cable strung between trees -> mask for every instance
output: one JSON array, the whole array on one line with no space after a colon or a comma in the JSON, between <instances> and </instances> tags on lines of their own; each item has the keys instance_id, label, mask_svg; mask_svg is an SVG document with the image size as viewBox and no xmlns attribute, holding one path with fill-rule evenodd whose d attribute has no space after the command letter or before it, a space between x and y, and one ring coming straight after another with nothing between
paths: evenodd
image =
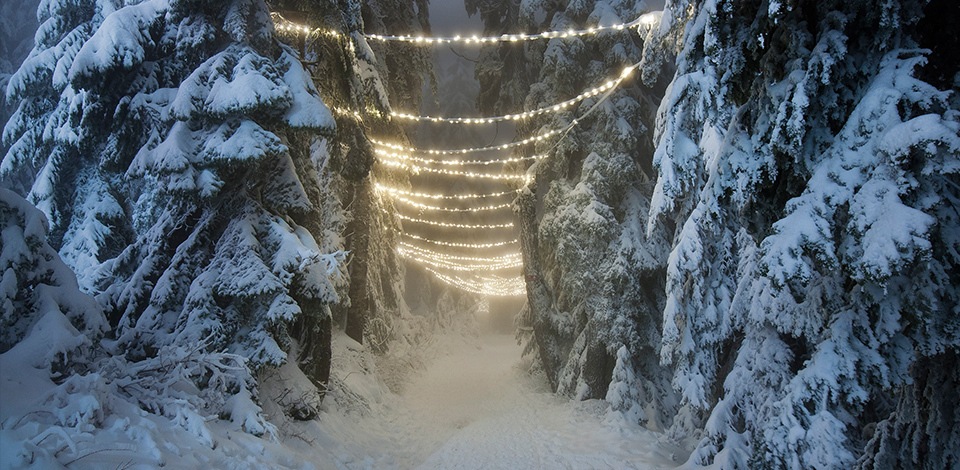
<instances>
[{"instance_id":1,"label":"cable strung between trees","mask_svg":"<svg viewBox=\"0 0 960 470\"><path fill-rule=\"evenodd\" d=\"M405 232L400 232L400 235L403 236L420 241L437 245L461 248L482 249L498 247L519 243L518 239L514 239L506 241L489 243L470 243L450 242L430 239Z\"/></svg>"},{"instance_id":2,"label":"cable strung between trees","mask_svg":"<svg viewBox=\"0 0 960 470\"><path fill-rule=\"evenodd\" d=\"M524 139L504 144L480 147L452 149L424 149L386 142L374 139L369 139L374 145L398 151L432 155L453 155L493 151L500 151L525 145L542 141L555 135L564 136L597 108L600 103L607 99L615 87L607 90L606 94L585 113L563 128L552 130ZM640 65L639 62L626 68L618 81L617 86L630 73ZM442 160L446 162L458 162L458 160ZM557 106L553 105L543 109L551 109ZM473 119L485 119L483 118L469 118Z\"/></svg>"},{"instance_id":3,"label":"cable strung between trees","mask_svg":"<svg viewBox=\"0 0 960 470\"><path fill-rule=\"evenodd\" d=\"M500 263L510 261L518 261L523 255L519 252L513 252L505 255L484 257L482 256L463 256L451 255L437 252L401 241L400 244L403 248L415 251L421 255L435 259L450 261L466 261L492 263Z\"/></svg>"},{"instance_id":4,"label":"cable strung between trees","mask_svg":"<svg viewBox=\"0 0 960 470\"><path fill-rule=\"evenodd\" d=\"M393 200L419 209L443 212L455 212L466 213L492 211L511 207L513 202L504 203L500 204L468 208L449 208L429 205L414 201L401 196L392 196Z\"/></svg>"},{"instance_id":5,"label":"cable strung between trees","mask_svg":"<svg viewBox=\"0 0 960 470\"><path fill-rule=\"evenodd\" d=\"M457 200L463 200L489 198L515 194L519 192L519 189L492 193L468 194L452 194L454 195L414 192L386 186L379 183L375 183L375 188L379 191L413 197L430 199Z\"/></svg>"},{"instance_id":6,"label":"cable strung between trees","mask_svg":"<svg viewBox=\"0 0 960 470\"><path fill-rule=\"evenodd\" d=\"M484 295L507 296L517 296L525 294L525 284L521 276L507 278L498 276L494 277L475 276L474 279L466 279L453 275L447 275L439 272L428 266L419 265L424 269L434 275L438 280L452 286L472 293Z\"/></svg>"},{"instance_id":7,"label":"cable strung between trees","mask_svg":"<svg viewBox=\"0 0 960 470\"><path fill-rule=\"evenodd\" d=\"M460 176L470 178L504 180L521 180L525 181L529 180L529 176L524 173L505 174L499 173L481 173L469 171L452 170L440 169L381 159L379 161L383 164L392 167L405 169L417 174L421 172L426 172L454 176ZM543 156L536 156L537 160Z\"/></svg>"},{"instance_id":8,"label":"cable strung between trees","mask_svg":"<svg viewBox=\"0 0 960 470\"><path fill-rule=\"evenodd\" d=\"M497 271L515 268L522 265L522 259L497 262L483 263L462 263L425 257L419 255L415 252L398 246L397 253L403 257L419 263L438 268L449 269L455 271Z\"/></svg>"},{"instance_id":9,"label":"cable strung between trees","mask_svg":"<svg viewBox=\"0 0 960 470\"><path fill-rule=\"evenodd\" d=\"M492 146L479 147L456 149L423 149L385 142L370 138L370 142L378 146L400 151L434 155L452 155L492 151L500 151L537 142L558 134L564 131L564 129L549 131L539 135L518 141Z\"/></svg>"},{"instance_id":10,"label":"cable strung between trees","mask_svg":"<svg viewBox=\"0 0 960 470\"><path fill-rule=\"evenodd\" d=\"M597 26L578 30L570 29L563 31L552 31L530 34L503 34L499 36L462 36L436 37L415 35L393 35L361 34L365 39L382 42L398 42L422 45L441 45L446 44L477 45L499 43L512 43L550 39L564 39L595 35L600 33L622 31L636 27L639 34L643 33L659 22L660 12L652 12L645 14L630 22L605 26ZM271 16L278 31L299 34L345 38L345 34L330 28L312 28L306 25L293 22L286 19L278 13L274 12Z\"/></svg>"},{"instance_id":11,"label":"cable strung between trees","mask_svg":"<svg viewBox=\"0 0 960 470\"><path fill-rule=\"evenodd\" d=\"M541 157L537 155L518 157L510 157L501 159L481 160L464 160L436 159L424 158L404 153L398 153L380 149L375 149L374 153L381 156L402 161L410 161L427 164L453 166L476 165L482 165L503 164L537 159Z\"/></svg>"},{"instance_id":12,"label":"cable strung between trees","mask_svg":"<svg viewBox=\"0 0 960 470\"><path fill-rule=\"evenodd\" d=\"M449 228L466 229L489 229L512 228L515 226L512 222L500 224L467 224L440 222L436 221L412 217L397 213L392 214L384 209L383 212L388 215L393 215L403 220L419 223Z\"/></svg>"},{"instance_id":13,"label":"cable strung between trees","mask_svg":"<svg viewBox=\"0 0 960 470\"><path fill-rule=\"evenodd\" d=\"M476 118L420 116L403 113L391 112L391 116L398 119L420 122L447 123L452 124L484 124L525 119L551 113L557 113L585 99L598 95L614 88L627 78L638 65L633 65L624 69L619 77L610 80L602 85L586 91L573 98L551 106L542 107L535 110L514 114L491 117Z\"/></svg>"}]
</instances>

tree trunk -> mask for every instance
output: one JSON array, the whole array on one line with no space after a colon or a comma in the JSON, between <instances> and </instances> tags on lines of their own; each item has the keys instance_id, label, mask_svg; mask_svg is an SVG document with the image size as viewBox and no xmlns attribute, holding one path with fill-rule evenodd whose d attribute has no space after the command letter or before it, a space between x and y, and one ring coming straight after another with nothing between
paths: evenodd
<instances>
[{"instance_id":1,"label":"tree trunk","mask_svg":"<svg viewBox=\"0 0 960 470\"><path fill-rule=\"evenodd\" d=\"M520 223L520 244L523 257L528 303L533 319L534 340L537 346L543 366L552 389L556 391L558 383L557 373L562 363L563 356L559 338L552 326L557 315L552 295L542 276L537 254L538 250L536 208L535 183L531 183L519 195L514 208Z\"/></svg>"},{"instance_id":2,"label":"tree trunk","mask_svg":"<svg viewBox=\"0 0 960 470\"><path fill-rule=\"evenodd\" d=\"M350 277L349 296L351 303L348 309L345 327L345 332L349 337L362 344L371 305L369 297L370 288L368 275L370 262L370 234L375 218L371 184L369 178L365 178L354 185L357 194L352 204L353 219L348 225L347 232L352 234L349 243L349 247L352 257L349 270Z\"/></svg>"},{"instance_id":3,"label":"tree trunk","mask_svg":"<svg viewBox=\"0 0 960 470\"><path fill-rule=\"evenodd\" d=\"M294 324L291 332L293 337L297 339L300 347L297 362L299 367L318 389L322 401L328 386L332 356L331 339L332 321L329 308L320 302L314 301L309 306L310 312L304 310L303 315L299 316Z\"/></svg>"}]
</instances>

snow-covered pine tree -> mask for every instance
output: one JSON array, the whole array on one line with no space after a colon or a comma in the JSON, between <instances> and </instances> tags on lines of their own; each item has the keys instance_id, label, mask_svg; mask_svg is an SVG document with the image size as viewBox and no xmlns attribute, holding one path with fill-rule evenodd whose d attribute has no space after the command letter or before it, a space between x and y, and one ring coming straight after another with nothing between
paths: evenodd
<instances>
[{"instance_id":1,"label":"snow-covered pine tree","mask_svg":"<svg viewBox=\"0 0 960 470\"><path fill-rule=\"evenodd\" d=\"M648 236L643 232L650 191L651 149L647 129L653 123L654 90L628 80L614 93L585 100L578 107L519 125L519 134L524 137L569 126L576 119L582 119L564 138L537 145L536 153L546 153L547 159L536 164L534 181L524 189L518 201L533 336L546 373L559 392L582 399L607 397L629 420L655 427L668 423L675 407L667 371L657 363L663 268L668 247L662 232ZM526 69L511 80L532 76L534 81L505 90L489 108L513 113L517 108L534 109L558 103L615 78L641 58L643 42L634 31L605 33L578 39L559 39L526 45ZM518 21L526 31L563 30L630 22L649 9L643 1L559 2L526 1L518 4ZM505 61L516 46L506 45L497 57ZM495 17L499 22L510 18L510 11L500 11ZM523 89L519 98L510 94ZM655 412L648 417L641 409Z\"/></svg>"},{"instance_id":2,"label":"snow-covered pine tree","mask_svg":"<svg viewBox=\"0 0 960 470\"><path fill-rule=\"evenodd\" d=\"M344 235L338 246L350 252L349 267L340 302L334 308L335 319L351 338L371 344L376 352L385 352L390 342L401 337L410 313L403 299L404 277L403 266L396 253L399 229L396 220L385 212L392 210L387 199L380 198L375 190L374 180L394 187L408 184L406 175L377 167L369 136L395 141L406 141L405 131L387 118L392 107L413 110L420 106L422 87L427 78L434 80L428 50L408 45L368 43L361 32L387 34L429 31L427 4L419 3L285 0L273 2L278 10L313 25L349 31L352 42L338 48L337 39L324 35L299 36L285 39L304 46L308 67L324 97L336 109L337 135L321 143L326 160L322 173L328 184L326 202L337 200L336 223ZM389 83L380 76L391 76Z\"/></svg>"},{"instance_id":3,"label":"snow-covered pine tree","mask_svg":"<svg viewBox=\"0 0 960 470\"><path fill-rule=\"evenodd\" d=\"M394 108L411 112L419 110L422 102L422 92L425 84L429 82L433 94L437 94L437 79L434 72L431 51L415 44L405 43L374 43L371 48L378 59L375 64L381 77L390 77L386 82L386 94ZM390 35L399 34L411 35L420 34L427 36L431 34L428 0L401 1L397 0L361 0L361 8L365 33Z\"/></svg>"},{"instance_id":4,"label":"snow-covered pine tree","mask_svg":"<svg viewBox=\"0 0 960 470\"><path fill-rule=\"evenodd\" d=\"M38 0L29 0L21 2L5 2L0 5L0 90L5 90L9 79L33 47L33 36L37 28L37 22L36 15ZM5 123L17 108L17 103L8 102L4 93L0 93L0 122ZM8 148L0 137L0 154L5 154Z\"/></svg>"},{"instance_id":5,"label":"snow-covered pine tree","mask_svg":"<svg viewBox=\"0 0 960 470\"><path fill-rule=\"evenodd\" d=\"M8 189L0 188L0 323L0 355L22 344L27 349L15 353L16 358L26 362L4 364L5 373L13 373L14 368L31 367L49 371L50 379L63 380L67 371L77 366L82 367L90 358L94 342L104 333L107 327L102 311L92 297L81 293L74 274L46 241L47 223L43 214L28 202ZM21 342L31 334L34 339L27 344Z\"/></svg>"},{"instance_id":6,"label":"snow-covered pine tree","mask_svg":"<svg viewBox=\"0 0 960 470\"><path fill-rule=\"evenodd\" d=\"M334 122L292 49L277 43L267 5L258 0L219 2L151 0L120 5L113 1L51 0L40 5L41 26L35 49L9 83L8 97L21 100L20 109L4 130L12 146L1 165L3 182L28 180L29 197L53 220L54 240L67 263L79 273L83 289L95 294L105 309L122 351L132 360L148 359L170 348L192 345L203 351L230 351L245 357L252 368L282 364L305 327L311 336L331 327L326 304L337 300L329 278L339 261L319 248L313 234L302 225L323 203L315 159L304 133L333 137ZM327 372L322 367L307 372L322 391ZM316 344L316 355L329 357L329 340ZM244 425L259 421L237 416ZM249 432L264 432L252 423Z\"/></svg>"},{"instance_id":7,"label":"snow-covered pine tree","mask_svg":"<svg viewBox=\"0 0 960 470\"><path fill-rule=\"evenodd\" d=\"M917 78L931 35L916 24L937 2L691 2L669 2L658 35L681 37L676 74L658 113L656 164L659 172L649 228L668 220L678 227L668 265L662 360L677 367L674 382L692 419L677 420L675 430L698 426L698 418L709 414L701 441L690 462L720 468L853 468L876 421L882 422L861 463L866 468L949 468L957 463L952 452L939 452L958 441L952 418L930 410L947 403L940 397L917 399L927 390L957 382L955 374L925 374L916 368L937 357L949 364L957 347L957 176L960 145L957 103L947 93ZM941 86L957 88L955 62ZM890 401L899 397L900 405L889 419Z\"/></svg>"}]
</instances>

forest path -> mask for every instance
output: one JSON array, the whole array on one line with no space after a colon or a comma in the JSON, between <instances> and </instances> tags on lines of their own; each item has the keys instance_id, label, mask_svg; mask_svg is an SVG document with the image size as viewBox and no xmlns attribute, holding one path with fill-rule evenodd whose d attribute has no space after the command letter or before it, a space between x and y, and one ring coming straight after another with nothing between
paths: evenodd
<instances>
[{"instance_id":1,"label":"forest path","mask_svg":"<svg viewBox=\"0 0 960 470\"><path fill-rule=\"evenodd\" d=\"M404 389L402 415L396 423L410 431L409 439L419 442L421 448L400 465L420 468L507 469L539 468L604 469L655 469L676 467L657 443L658 434L642 429L625 429L616 424L603 422L607 405L604 401L571 402L549 392L546 383L523 372L519 366L521 351L511 335L486 335L474 343L465 343L450 350L448 355L436 359Z\"/></svg>"}]
</instances>

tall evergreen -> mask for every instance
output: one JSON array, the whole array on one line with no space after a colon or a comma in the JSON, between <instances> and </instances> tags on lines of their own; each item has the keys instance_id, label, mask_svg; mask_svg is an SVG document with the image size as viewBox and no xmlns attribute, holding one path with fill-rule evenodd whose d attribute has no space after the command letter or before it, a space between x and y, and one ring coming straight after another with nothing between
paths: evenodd
<instances>
[{"instance_id":1,"label":"tall evergreen","mask_svg":"<svg viewBox=\"0 0 960 470\"><path fill-rule=\"evenodd\" d=\"M682 392L684 411L674 428L689 433L702 426L706 434L691 458L693 463L728 468L852 468L860 457L865 468L948 468L957 463L951 451L939 452L958 440L952 417L930 411L944 404L920 391L956 383L955 373L928 374L918 368L932 360L950 363L957 347L957 194L958 128L956 100L956 62L945 81L923 82L933 31L917 24L939 2L679 2L669 2L658 34L662 42L680 38L677 72L660 107L656 136L658 176L649 225L651 232L664 222L677 224L668 265L662 360L677 368L673 384ZM874 422L880 429L863 451ZM663 64L654 53L648 65Z\"/></svg>"},{"instance_id":2,"label":"tall evergreen","mask_svg":"<svg viewBox=\"0 0 960 470\"><path fill-rule=\"evenodd\" d=\"M295 341L327 336L309 353L322 368L301 366L322 392L329 369L330 304L338 299L330 279L341 260L318 246L319 227L310 220L326 202L318 171L323 165L323 153L311 144L314 136L333 138L335 123L293 50L277 41L267 6L259 0L220 2L150 0L122 5L109 0L57 0L42 3L39 14L42 22L34 50L10 81L6 95L22 104L4 130L11 147L0 169L3 185L22 190L51 220L51 242L80 277L82 288L103 304L120 352L133 360L145 360L188 344L207 352L228 351L246 359L253 370L285 363Z\"/></svg>"},{"instance_id":3,"label":"tall evergreen","mask_svg":"<svg viewBox=\"0 0 960 470\"><path fill-rule=\"evenodd\" d=\"M651 187L651 154L648 130L653 121L655 89L627 79L614 93L591 98L567 110L517 126L521 138L568 127L577 119L577 124L560 139L548 140L524 152L546 154L532 171L536 176L517 198L529 307L521 321L531 328L536 350L552 386L560 392L576 398L608 398L630 421L663 427L670 421L675 404L666 370L657 363L663 269L668 246L662 233L648 236L643 232ZM504 113L550 106L618 77L642 57L643 40L633 30L608 32L581 38L561 38L519 46L507 44L482 55L477 74L483 87L500 83L500 92L492 97L481 93L480 108ZM531 1L497 7L489 2L468 5L485 20L488 34L576 29L631 22L649 9L644 2L548 2ZM486 76L488 71L503 72L503 77Z\"/></svg>"}]
</instances>

